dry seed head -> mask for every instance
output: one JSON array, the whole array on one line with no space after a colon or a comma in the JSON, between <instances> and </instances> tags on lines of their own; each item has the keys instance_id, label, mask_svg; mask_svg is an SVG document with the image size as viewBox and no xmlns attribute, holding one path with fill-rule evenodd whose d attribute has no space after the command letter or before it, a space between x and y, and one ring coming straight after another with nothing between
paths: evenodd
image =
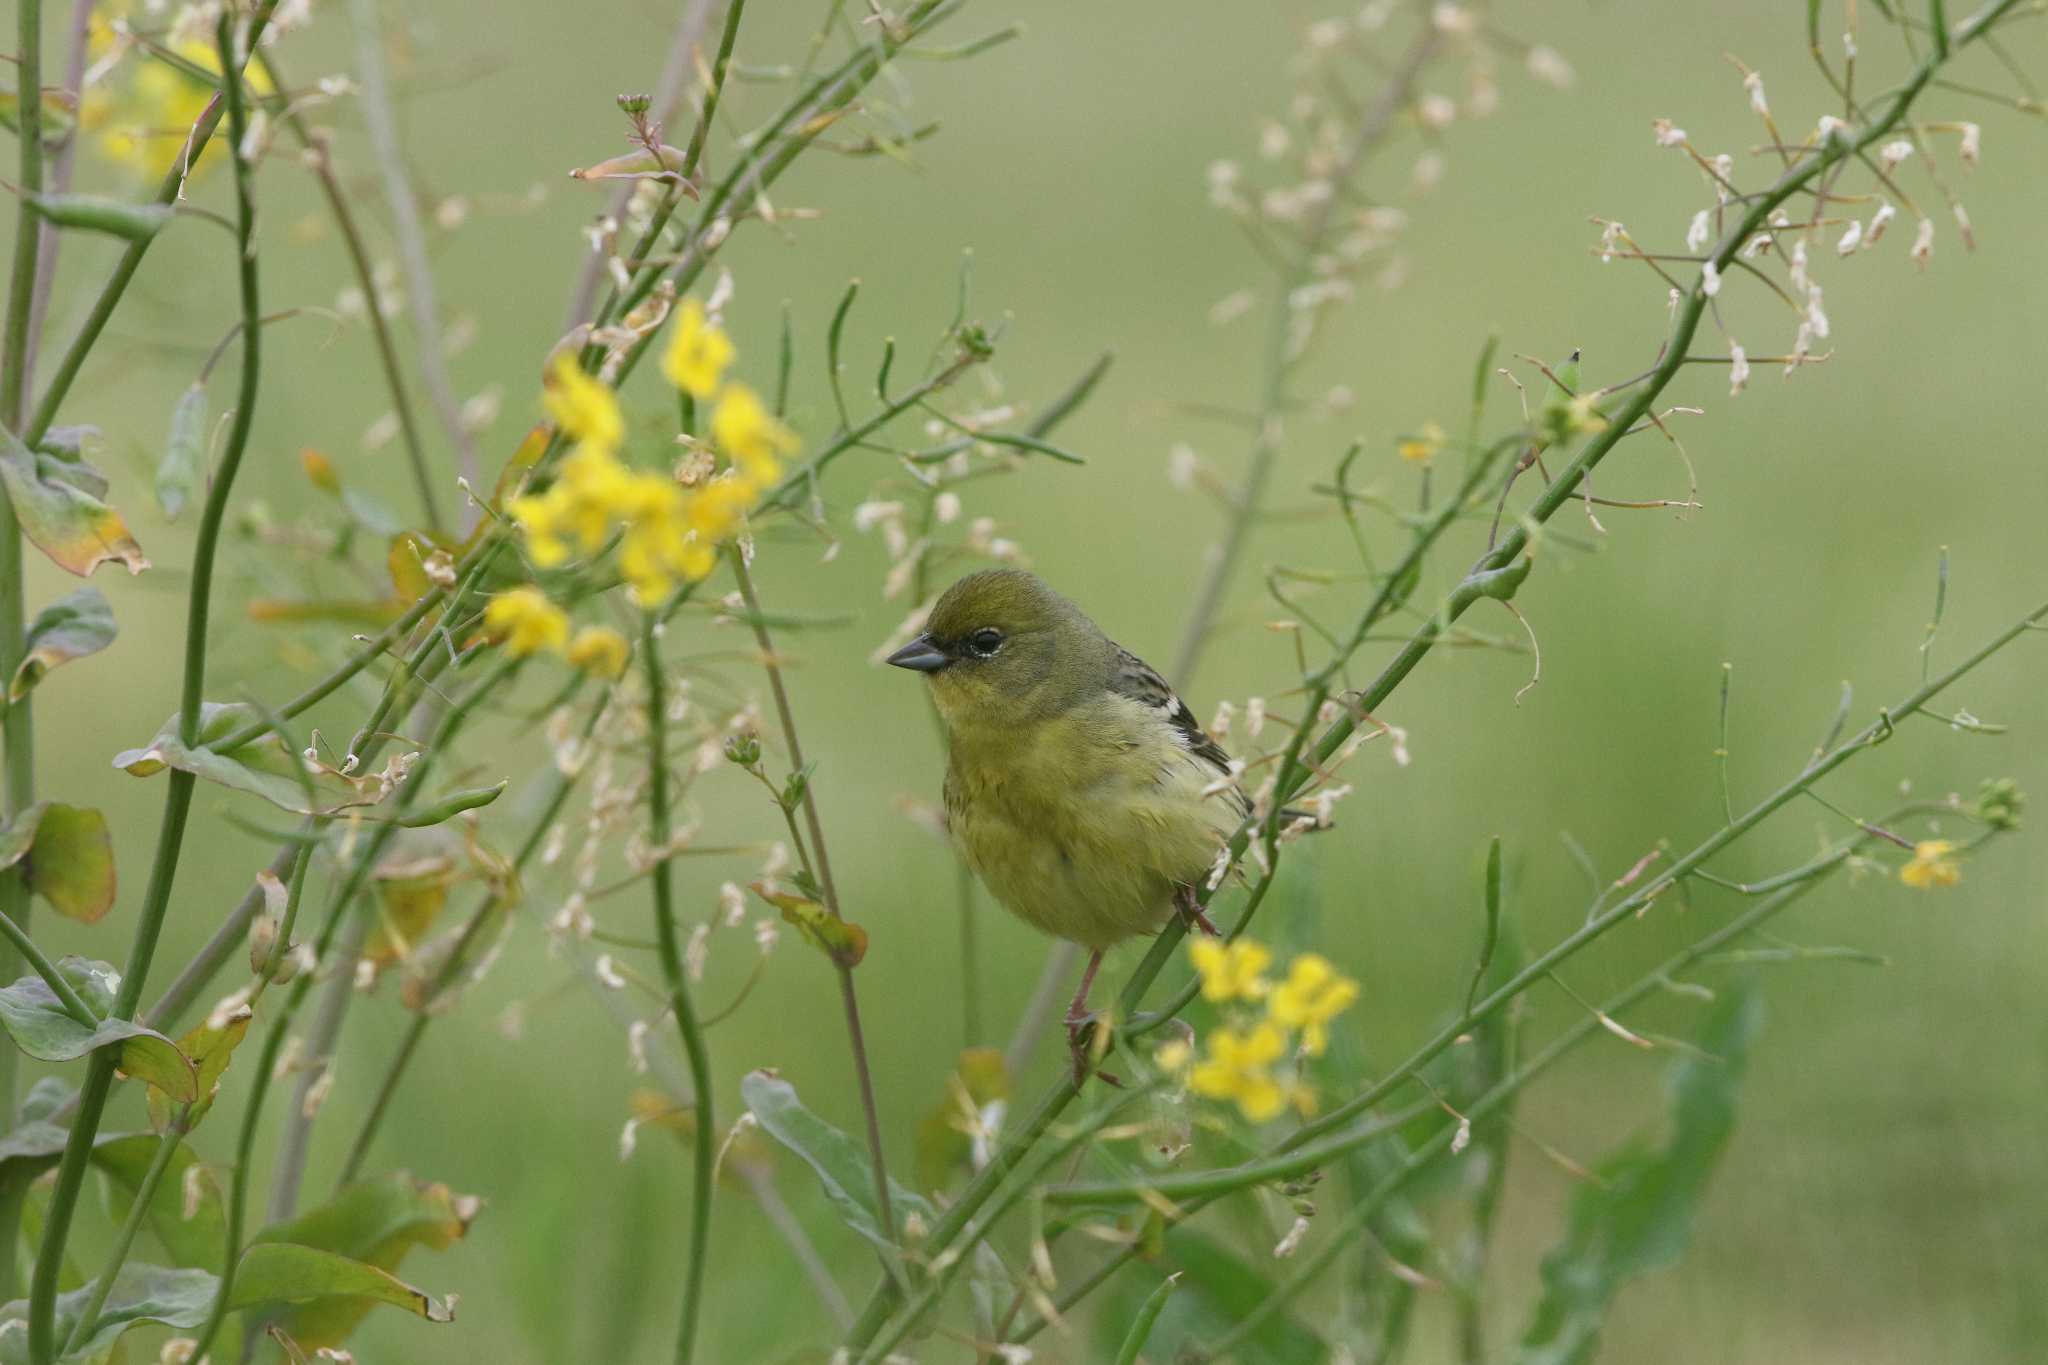
<instances>
[{"instance_id":1,"label":"dry seed head","mask_svg":"<svg viewBox=\"0 0 2048 1365\"><path fill-rule=\"evenodd\" d=\"M1924 269L1930 260L1933 253L1935 227L1932 219L1923 217L1919 222L1914 242L1910 251L1910 257L1917 266Z\"/></svg>"}]
</instances>

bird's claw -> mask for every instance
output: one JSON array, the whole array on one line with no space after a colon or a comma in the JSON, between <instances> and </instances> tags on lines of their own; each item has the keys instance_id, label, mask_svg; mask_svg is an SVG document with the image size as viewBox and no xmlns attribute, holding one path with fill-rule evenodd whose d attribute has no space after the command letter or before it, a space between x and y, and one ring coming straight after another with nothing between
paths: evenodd
<instances>
[{"instance_id":1,"label":"bird's claw","mask_svg":"<svg viewBox=\"0 0 2048 1365\"><path fill-rule=\"evenodd\" d=\"M1107 1044L1107 1024L1097 1011L1081 1014L1069 1014L1064 1020L1076 1089L1084 1088L1091 1074L1118 1089L1124 1085L1116 1075L1100 1069L1096 1064L1099 1060L1096 1042L1096 1027L1103 1026L1104 1052Z\"/></svg>"},{"instance_id":2,"label":"bird's claw","mask_svg":"<svg viewBox=\"0 0 2048 1365\"><path fill-rule=\"evenodd\" d=\"M1221 932L1210 919L1192 889L1183 887L1177 895L1177 907L1185 919L1195 928L1210 937L1222 938Z\"/></svg>"}]
</instances>

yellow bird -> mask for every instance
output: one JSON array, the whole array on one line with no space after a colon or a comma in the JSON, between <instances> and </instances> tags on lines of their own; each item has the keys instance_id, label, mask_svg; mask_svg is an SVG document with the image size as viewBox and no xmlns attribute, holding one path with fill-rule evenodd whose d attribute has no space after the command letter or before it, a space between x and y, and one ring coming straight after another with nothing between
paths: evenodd
<instances>
[{"instance_id":1,"label":"yellow bird","mask_svg":"<svg viewBox=\"0 0 2048 1365\"><path fill-rule=\"evenodd\" d=\"M1091 953L1066 1021L1076 1049L1086 1035L1088 994L1105 950L1134 935L1155 933L1176 910L1213 935L1192 890L1209 874L1223 845L1251 810L1224 752L1155 670L1108 638L1079 608L1027 571L1000 569L971 574L952 585L933 606L923 633L890 656L888 663L925 674L950 743L944 795L950 831L967 863L1002 905L1040 930L1085 946Z\"/></svg>"}]
</instances>

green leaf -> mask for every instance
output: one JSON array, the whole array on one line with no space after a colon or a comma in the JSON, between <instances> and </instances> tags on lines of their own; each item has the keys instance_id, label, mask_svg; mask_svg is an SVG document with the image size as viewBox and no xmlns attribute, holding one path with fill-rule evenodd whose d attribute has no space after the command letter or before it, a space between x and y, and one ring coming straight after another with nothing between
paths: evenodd
<instances>
[{"instance_id":1,"label":"green leaf","mask_svg":"<svg viewBox=\"0 0 2048 1365\"><path fill-rule=\"evenodd\" d=\"M24 657L8 685L8 701L19 701L54 667L100 651L113 642L117 631L110 606L97 587L86 586L58 600L40 611L26 633Z\"/></svg>"},{"instance_id":2,"label":"green leaf","mask_svg":"<svg viewBox=\"0 0 2048 1365\"><path fill-rule=\"evenodd\" d=\"M324 767L313 770L316 801L309 803L299 776L298 760L274 733L265 733L225 754L207 746L263 720L254 707L244 703L203 703L198 743L189 748L178 739L178 717L170 717L147 747L124 751L113 758L113 765L137 776L150 776L169 766L265 799L286 810L301 814L333 814L347 808L374 804L379 798L379 786L370 779L351 779Z\"/></svg>"},{"instance_id":3,"label":"green leaf","mask_svg":"<svg viewBox=\"0 0 2048 1365\"><path fill-rule=\"evenodd\" d=\"M1626 1281L1677 1262L1690 1238L1692 1219L1735 1122L1738 1090L1750 1048L1761 1026L1761 1002L1752 983L1741 982L1723 991L1699 1038L1700 1053L1686 1055L1671 1069L1672 1133L1661 1148L1633 1142L1600 1164L1574 1197L1564 1238L1542 1263L1543 1295L1516 1357L1517 1365L1579 1365L1592 1359L1608 1307Z\"/></svg>"},{"instance_id":4,"label":"green leaf","mask_svg":"<svg viewBox=\"0 0 2048 1365\"><path fill-rule=\"evenodd\" d=\"M119 560L135 575L149 565L120 516L91 493L52 475L50 469L10 431L0 427L0 477L25 535L57 565L82 577L107 560Z\"/></svg>"},{"instance_id":5,"label":"green leaf","mask_svg":"<svg viewBox=\"0 0 2048 1365\"><path fill-rule=\"evenodd\" d=\"M146 1223L175 1266L216 1269L225 1243L225 1218L220 1188L209 1173L187 1174L203 1164L189 1145L179 1143L151 1200ZM145 1173L156 1155L162 1139L156 1134L107 1135L95 1144L93 1163L108 1177L110 1211L116 1224L127 1217ZM189 1217L185 1208L187 1179L194 1180L199 1198Z\"/></svg>"},{"instance_id":6,"label":"green leaf","mask_svg":"<svg viewBox=\"0 0 2048 1365\"><path fill-rule=\"evenodd\" d=\"M217 1094L219 1082L235 1051L246 1037L253 1018L253 1009L246 1002L217 1016L210 1016L178 1040L178 1047L195 1066L197 1097L186 1118L187 1131L196 1126L209 1111ZM153 1126L161 1133L168 1127L171 1119L168 1102L157 1090L149 1094L149 1107Z\"/></svg>"},{"instance_id":7,"label":"green leaf","mask_svg":"<svg viewBox=\"0 0 2048 1365\"><path fill-rule=\"evenodd\" d=\"M1116 1355L1116 1365L1137 1365L1155 1324L1181 1278L1182 1272L1176 1272L1167 1276L1141 1305Z\"/></svg>"},{"instance_id":8,"label":"green leaf","mask_svg":"<svg viewBox=\"0 0 2048 1365\"><path fill-rule=\"evenodd\" d=\"M441 1251L463 1237L481 1206L476 1197L453 1194L446 1185L419 1181L402 1172L349 1187L328 1204L260 1232L250 1254L267 1245L276 1249L280 1269L290 1269L290 1253L305 1252L333 1258L331 1263L304 1261L304 1266L326 1265L329 1272L356 1266L341 1283L355 1287L323 1291L285 1320L286 1331L309 1351L340 1344L375 1303L392 1303L437 1321L446 1321L450 1310L390 1275L414 1246Z\"/></svg>"},{"instance_id":9,"label":"green leaf","mask_svg":"<svg viewBox=\"0 0 2048 1365\"><path fill-rule=\"evenodd\" d=\"M339 1345L370 1310L380 1304L398 1307L437 1324L453 1321L453 1307L446 1299L437 1299L380 1268L331 1251L284 1242L266 1242L251 1246L239 1262L231 1303L234 1308L276 1304L297 1306L283 1321L284 1330L307 1352Z\"/></svg>"},{"instance_id":10,"label":"green leaf","mask_svg":"<svg viewBox=\"0 0 2048 1365\"><path fill-rule=\"evenodd\" d=\"M22 811L0 834L0 870L21 863L26 884L64 916L87 923L97 922L113 904L116 886L111 840L106 820L99 811L56 803L39 803Z\"/></svg>"},{"instance_id":11,"label":"green leaf","mask_svg":"<svg viewBox=\"0 0 2048 1365\"><path fill-rule=\"evenodd\" d=\"M1181 1225L1166 1232L1164 1258L1180 1277L1178 1291L1156 1307L1146 1350L1148 1359L1174 1361L1183 1345L1213 1339L1244 1318L1273 1293L1273 1282L1252 1262L1236 1255L1220 1242ZM1282 1311L1267 1320L1259 1331L1235 1348L1230 1359L1241 1365L1321 1365L1329 1356L1328 1344L1293 1315ZM1125 1332L1121 1325L1143 1314L1160 1291L1152 1271L1126 1282L1113 1309L1105 1314L1102 1325L1104 1336L1096 1356L1114 1359Z\"/></svg>"},{"instance_id":12,"label":"green leaf","mask_svg":"<svg viewBox=\"0 0 2048 1365\"><path fill-rule=\"evenodd\" d=\"M748 1072L741 1082L741 1097L768 1133L811 1168L843 1221L858 1234L894 1255L899 1248L884 1235L873 1200L875 1181L868 1153L861 1145L802 1106L793 1087L770 1070ZM930 1225L934 1220L932 1206L923 1198L890 1181L889 1194L893 1214L898 1221L914 1211Z\"/></svg>"},{"instance_id":13,"label":"green leaf","mask_svg":"<svg viewBox=\"0 0 2048 1365\"><path fill-rule=\"evenodd\" d=\"M133 242L148 242L175 215L172 205L157 203L134 203L95 195L76 193L38 193L25 196L27 202L36 213L57 227L78 229L111 235Z\"/></svg>"},{"instance_id":14,"label":"green leaf","mask_svg":"<svg viewBox=\"0 0 2048 1365\"><path fill-rule=\"evenodd\" d=\"M58 969L102 1019L93 1030L69 1016L42 978L31 974L0 990L0 1024L26 1054L38 1060L54 1062L74 1060L102 1046L121 1044L120 1069L160 1089L177 1102L190 1102L197 1097L197 1076L193 1065L167 1037L127 1020L104 1017L111 1011L118 975L109 964L68 956L57 963Z\"/></svg>"},{"instance_id":15,"label":"green leaf","mask_svg":"<svg viewBox=\"0 0 2048 1365\"><path fill-rule=\"evenodd\" d=\"M199 483L205 433L206 397L204 386L196 381L182 393L174 406L164 454L155 475L155 490L158 501L167 519L175 520Z\"/></svg>"},{"instance_id":16,"label":"green leaf","mask_svg":"<svg viewBox=\"0 0 2048 1365\"><path fill-rule=\"evenodd\" d=\"M179 1329L193 1329L205 1322L219 1285L213 1273L197 1269L177 1269L133 1263L120 1271L88 1337L65 1360L80 1360L106 1349L130 1328L144 1324L158 1324ZM28 1365L27 1300L17 1300L0 1307L0 1365ZM92 1294L91 1284L57 1296L55 1318L55 1340L66 1341Z\"/></svg>"}]
</instances>

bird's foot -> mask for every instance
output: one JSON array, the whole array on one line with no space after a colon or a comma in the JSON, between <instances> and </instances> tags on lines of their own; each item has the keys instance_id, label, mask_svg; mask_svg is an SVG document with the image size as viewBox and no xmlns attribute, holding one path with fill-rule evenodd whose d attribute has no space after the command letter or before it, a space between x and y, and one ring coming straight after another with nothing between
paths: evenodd
<instances>
[{"instance_id":1,"label":"bird's foot","mask_svg":"<svg viewBox=\"0 0 2048 1365\"><path fill-rule=\"evenodd\" d=\"M1192 926L1208 936L1222 938L1221 932L1210 919L1191 888L1182 887L1176 895L1176 904L1179 911Z\"/></svg>"},{"instance_id":2,"label":"bird's foot","mask_svg":"<svg viewBox=\"0 0 2048 1365\"><path fill-rule=\"evenodd\" d=\"M1064 1020L1076 1089L1084 1088L1091 1075L1121 1089L1124 1085L1117 1076L1099 1068L1097 1064L1107 1050L1110 1023L1099 1013L1100 1012L1070 1012Z\"/></svg>"}]
</instances>

